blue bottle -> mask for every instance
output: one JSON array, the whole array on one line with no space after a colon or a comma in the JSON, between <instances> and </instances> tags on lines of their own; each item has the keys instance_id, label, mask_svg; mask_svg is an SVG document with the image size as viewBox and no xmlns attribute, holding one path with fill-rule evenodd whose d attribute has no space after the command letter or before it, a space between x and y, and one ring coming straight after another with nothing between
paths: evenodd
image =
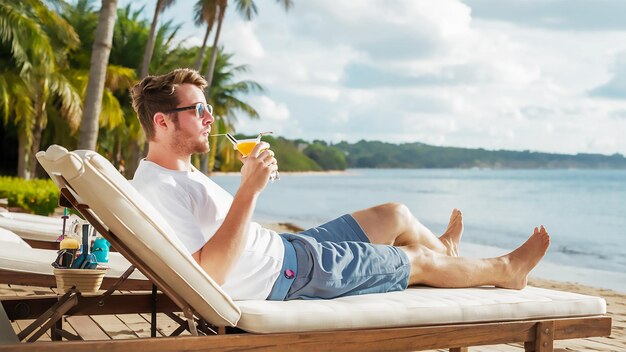
<instances>
[{"instance_id":1,"label":"blue bottle","mask_svg":"<svg viewBox=\"0 0 626 352\"><path fill-rule=\"evenodd\" d=\"M97 262L102 263L108 263L109 259L109 253L110 243L104 238L96 238L92 248L92 252L96 257Z\"/></svg>"}]
</instances>

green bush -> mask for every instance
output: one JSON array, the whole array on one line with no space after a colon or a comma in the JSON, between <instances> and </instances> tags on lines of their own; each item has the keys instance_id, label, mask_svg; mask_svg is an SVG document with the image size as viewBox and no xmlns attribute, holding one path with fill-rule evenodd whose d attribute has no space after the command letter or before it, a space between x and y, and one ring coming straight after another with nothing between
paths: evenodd
<instances>
[{"instance_id":1,"label":"green bush","mask_svg":"<svg viewBox=\"0 0 626 352\"><path fill-rule=\"evenodd\" d=\"M324 170L345 170L347 166L346 157L343 151L332 146L328 146L325 142L319 141L315 141L308 145L303 151L303 153L318 164Z\"/></svg>"},{"instance_id":2,"label":"green bush","mask_svg":"<svg viewBox=\"0 0 626 352\"><path fill-rule=\"evenodd\" d=\"M9 207L20 207L29 212L41 215L50 215L58 205L59 197L59 191L56 185L49 179L40 179L28 180L14 177L0 176L0 198L7 198Z\"/></svg>"}]
</instances>

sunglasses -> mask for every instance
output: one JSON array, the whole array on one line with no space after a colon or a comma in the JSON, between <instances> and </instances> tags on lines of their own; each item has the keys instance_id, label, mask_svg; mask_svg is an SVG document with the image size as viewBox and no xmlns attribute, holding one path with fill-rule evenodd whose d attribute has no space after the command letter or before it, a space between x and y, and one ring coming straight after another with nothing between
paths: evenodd
<instances>
[{"instance_id":1,"label":"sunglasses","mask_svg":"<svg viewBox=\"0 0 626 352\"><path fill-rule=\"evenodd\" d=\"M177 108L165 111L163 112L167 114L170 113L183 111L195 109L197 118L201 120L204 116L204 112L206 111L211 115L213 115L213 108L210 104L198 103L197 104L189 106Z\"/></svg>"}]
</instances>

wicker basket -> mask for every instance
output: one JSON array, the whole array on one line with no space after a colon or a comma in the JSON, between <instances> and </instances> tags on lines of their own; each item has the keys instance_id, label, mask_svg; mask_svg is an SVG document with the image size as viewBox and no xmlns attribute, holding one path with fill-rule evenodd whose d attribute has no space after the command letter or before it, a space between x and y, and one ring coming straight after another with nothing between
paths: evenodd
<instances>
[{"instance_id":1,"label":"wicker basket","mask_svg":"<svg viewBox=\"0 0 626 352\"><path fill-rule=\"evenodd\" d=\"M98 269L55 269L53 270L56 280L57 288L66 292L74 286L82 293L96 293L99 289L103 280L106 270Z\"/></svg>"}]
</instances>

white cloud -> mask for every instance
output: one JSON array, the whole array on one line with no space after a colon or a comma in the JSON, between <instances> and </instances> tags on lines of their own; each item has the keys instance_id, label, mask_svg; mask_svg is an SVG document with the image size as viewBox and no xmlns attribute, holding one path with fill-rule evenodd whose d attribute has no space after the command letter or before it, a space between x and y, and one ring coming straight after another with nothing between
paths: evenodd
<instances>
[{"instance_id":1,"label":"white cloud","mask_svg":"<svg viewBox=\"0 0 626 352\"><path fill-rule=\"evenodd\" d=\"M249 60L248 63L254 62L256 60L265 57L266 53L259 39L254 32L254 26L253 22L241 22L236 26L234 26L228 30L225 30L222 40L222 44L227 46L227 51L231 51L235 52L239 55L245 56Z\"/></svg>"},{"instance_id":2,"label":"white cloud","mask_svg":"<svg viewBox=\"0 0 626 352\"><path fill-rule=\"evenodd\" d=\"M200 37L196 35L191 36L186 38L183 38L180 43L182 47L189 48L196 46L200 46L202 45L203 37Z\"/></svg>"},{"instance_id":3,"label":"white cloud","mask_svg":"<svg viewBox=\"0 0 626 352\"><path fill-rule=\"evenodd\" d=\"M260 116L260 119L254 120L247 118L238 118L238 131L247 134L253 135L265 131L272 131L277 135L286 137L295 133L299 136L301 133L298 122L291 119L289 109L286 104L277 102L269 97L264 95L250 97L248 103L256 109Z\"/></svg>"},{"instance_id":4,"label":"white cloud","mask_svg":"<svg viewBox=\"0 0 626 352\"><path fill-rule=\"evenodd\" d=\"M560 13L553 6L565 6L562 0L555 1L548 5L515 3L518 14L507 12L508 3L480 0L462 2L458 0L397 0L393 2L334 0L296 2L288 15L274 2L259 3L259 16L251 22L243 22L231 9L224 24L222 43L237 63L250 65L250 72L239 78L256 80L267 89L265 97L250 97L252 104L269 116L288 116L282 120L266 117L256 123L242 119L239 129L273 130L288 137L330 140L376 139L394 142L420 142L456 146L574 153L579 152L626 153L626 99L608 99L590 96L590 92L608 83L621 88L623 66L619 54L626 51L626 29L616 21L606 31L594 13L581 11L586 5L576 0L574 8Z\"/></svg>"},{"instance_id":5,"label":"white cloud","mask_svg":"<svg viewBox=\"0 0 626 352\"><path fill-rule=\"evenodd\" d=\"M262 96L257 96L250 98L250 105L254 106L257 111L262 119L276 122L283 121L289 119L289 115L290 115L288 107L283 103L278 103L268 97L264 95Z\"/></svg>"},{"instance_id":6,"label":"white cloud","mask_svg":"<svg viewBox=\"0 0 626 352\"><path fill-rule=\"evenodd\" d=\"M626 99L626 51L615 54L614 61L610 68L612 75L611 79L604 84L592 90L591 94L595 96L617 99Z\"/></svg>"}]
</instances>

